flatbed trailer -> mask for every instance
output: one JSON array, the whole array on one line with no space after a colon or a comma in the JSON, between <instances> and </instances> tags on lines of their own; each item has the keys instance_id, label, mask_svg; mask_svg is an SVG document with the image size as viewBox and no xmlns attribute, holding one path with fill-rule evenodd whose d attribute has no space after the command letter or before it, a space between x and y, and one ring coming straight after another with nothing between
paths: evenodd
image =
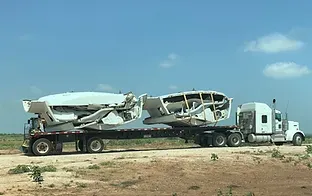
<instances>
[{"instance_id":1,"label":"flatbed trailer","mask_svg":"<svg viewBox=\"0 0 312 196\"><path fill-rule=\"evenodd\" d=\"M271 109L267 104L254 102L243 104L237 107L236 118L236 124L229 126L198 126L176 127L123 129L97 130L86 129L62 130L61 126L52 127L53 132L46 130L41 120L37 117L30 118L24 126L24 141L22 146L23 152L40 156L56 153L58 154L62 153L63 143L70 142L75 142L76 150L88 153L96 153L100 152L105 148L103 139L130 139L153 138L170 138L174 137L181 138L188 142L188 140L193 140L202 147L222 147L226 146L233 147L239 147L243 143L265 143L269 142L279 146L289 142L296 146L300 146L305 139L305 134L300 129L299 122L293 121L289 121L287 117L283 120L281 112L275 109L275 98L273 101L274 106Z\"/></svg>"},{"instance_id":2,"label":"flatbed trailer","mask_svg":"<svg viewBox=\"0 0 312 196\"><path fill-rule=\"evenodd\" d=\"M186 144L190 140L195 140L195 143L203 147L213 146L214 147L221 147L225 146L236 147L240 146L243 141L244 143L244 136L236 126L217 126L195 127L171 127L157 128L115 129L103 131L85 130L60 131L52 132L41 132L27 133L27 129L24 129L24 142L22 146L23 152L27 154L32 154L38 156L53 154L58 154L62 153L63 143L70 142L75 142L76 151L87 153L97 153L102 152L105 146L103 140L104 139L131 139L154 138L170 138L175 137L185 139Z\"/></svg>"}]
</instances>

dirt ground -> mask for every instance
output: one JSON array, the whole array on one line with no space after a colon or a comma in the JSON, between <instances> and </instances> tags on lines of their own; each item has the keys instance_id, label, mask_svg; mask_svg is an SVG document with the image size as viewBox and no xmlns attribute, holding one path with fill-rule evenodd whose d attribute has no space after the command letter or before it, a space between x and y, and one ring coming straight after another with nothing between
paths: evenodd
<instances>
[{"instance_id":1,"label":"dirt ground","mask_svg":"<svg viewBox=\"0 0 312 196\"><path fill-rule=\"evenodd\" d=\"M22 154L10 154L3 152L0 156L0 195L7 195L136 195L210 195L227 195L232 190L233 195L295 196L312 195L312 159L307 156L303 156L306 152L306 146L297 147L293 146L259 146L261 147L217 148L193 148L162 150L107 151L99 154L82 154L65 152L62 156L58 155L42 157L29 157ZM13 168L20 164L26 164L42 166L53 165L58 169L54 172L46 172L42 173L44 181L40 184L32 181L28 173L16 174L9 174L8 170Z\"/></svg>"}]
</instances>

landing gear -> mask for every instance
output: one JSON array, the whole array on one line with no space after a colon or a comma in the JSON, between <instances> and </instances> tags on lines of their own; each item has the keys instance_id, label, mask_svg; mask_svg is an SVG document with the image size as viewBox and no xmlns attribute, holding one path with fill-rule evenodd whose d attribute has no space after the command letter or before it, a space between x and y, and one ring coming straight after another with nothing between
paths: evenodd
<instances>
[{"instance_id":1,"label":"landing gear","mask_svg":"<svg viewBox=\"0 0 312 196\"><path fill-rule=\"evenodd\" d=\"M55 144L54 147L54 153L58 155L62 154L63 147L63 143L61 142L59 142Z\"/></svg>"}]
</instances>

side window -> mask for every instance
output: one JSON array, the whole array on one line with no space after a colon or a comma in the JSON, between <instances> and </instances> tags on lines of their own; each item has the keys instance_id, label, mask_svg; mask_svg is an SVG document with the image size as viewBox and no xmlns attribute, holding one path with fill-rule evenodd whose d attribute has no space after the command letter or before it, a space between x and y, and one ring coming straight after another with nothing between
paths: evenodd
<instances>
[{"instance_id":1,"label":"side window","mask_svg":"<svg viewBox=\"0 0 312 196\"><path fill-rule=\"evenodd\" d=\"M267 123L267 115L262 115L262 123Z\"/></svg>"},{"instance_id":2,"label":"side window","mask_svg":"<svg viewBox=\"0 0 312 196\"><path fill-rule=\"evenodd\" d=\"M277 113L275 115L275 119L279 121L281 121L281 114Z\"/></svg>"}]
</instances>

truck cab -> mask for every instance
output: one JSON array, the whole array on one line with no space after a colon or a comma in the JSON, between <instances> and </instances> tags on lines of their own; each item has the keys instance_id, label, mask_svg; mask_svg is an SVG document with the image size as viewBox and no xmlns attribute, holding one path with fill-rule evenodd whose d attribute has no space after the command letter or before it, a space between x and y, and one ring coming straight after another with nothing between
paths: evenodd
<instances>
[{"instance_id":1,"label":"truck cab","mask_svg":"<svg viewBox=\"0 0 312 196\"><path fill-rule=\"evenodd\" d=\"M236 123L245 137L245 141L252 142L272 142L278 145L282 145L283 143L292 142L295 146L301 145L305 138L305 134L301 131L299 126L299 122L293 121L289 121L286 116L283 120L283 116L280 110L275 109L275 100L273 100L273 108L264 103L252 102L243 104L238 106L236 114Z\"/></svg>"},{"instance_id":2,"label":"truck cab","mask_svg":"<svg viewBox=\"0 0 312 196\"><path fill-rule=\"evenodd\" d=\"M29 141L30 135L35 133L38 132L43 132L44 130L44 123L40 118L36 117L32 117L26 121L28 122L24 124L24 139L23 143L21 147L23 152L26 153L28 153L29 145Z\"/></svg>"}]
</instances>

